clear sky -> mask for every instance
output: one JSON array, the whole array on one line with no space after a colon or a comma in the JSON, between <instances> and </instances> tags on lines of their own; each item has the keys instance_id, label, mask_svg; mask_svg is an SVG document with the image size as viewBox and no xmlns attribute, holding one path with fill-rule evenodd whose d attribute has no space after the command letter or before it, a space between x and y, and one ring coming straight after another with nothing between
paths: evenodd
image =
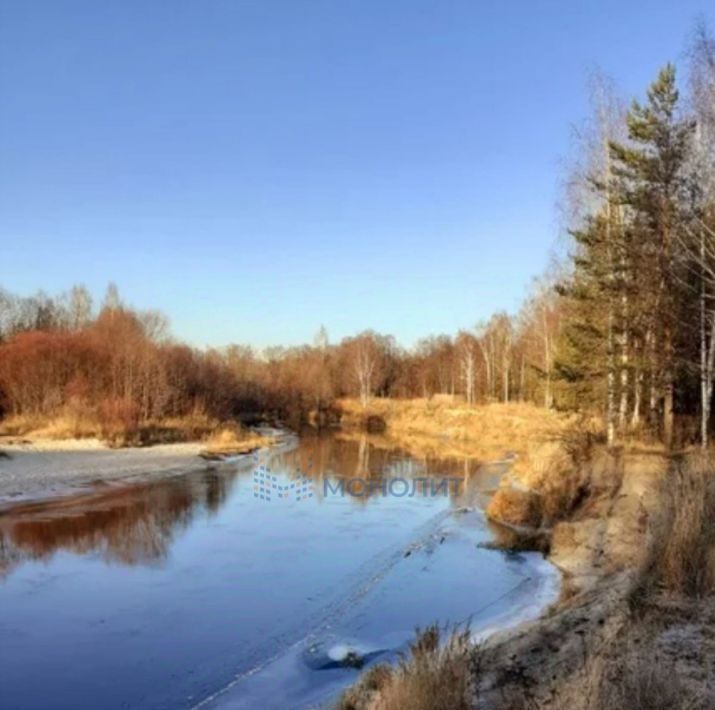
<instances>
[{"instance_id":1,"label":"clear sky","mask_svg":"<svg viewBox=\"0 0 715 710\"><path fill-rule=\"evenodd\" d=\"M259 345L308 342L322 322L333 340L367 327L395 335L408 346L421 336L470 326L496 309L516 309L532 277L544 269L558 233L559 162L569 151L571 126L587 115L587 73L596 65L615 78L626 95L640 94L666 60L679 62L696 16L708 10L707 1L552 0L193 0L0 0L0 285L14 292L59 291L83 281L98 298L109 280L115 280L127 301L138 307L158 307L170 316L175 334L198 345L243 342Z\"/></svg>"}]
</instances>

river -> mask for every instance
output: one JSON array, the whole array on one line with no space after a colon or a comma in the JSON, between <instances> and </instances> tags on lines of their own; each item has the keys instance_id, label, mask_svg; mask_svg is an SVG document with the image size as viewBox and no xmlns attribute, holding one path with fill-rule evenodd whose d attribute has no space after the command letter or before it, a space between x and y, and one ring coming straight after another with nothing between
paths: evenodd
<instances>
[{"instance_id":1,"label":"river","mask_svg":"<svg viewBox=\"0 0 715 710\"><path fill-rule=\"evenodd\" d=\"M184 475L128 482L115 481L54 500L18 504L0 513L0 707L17 709L212 708L308 708L326 703L357 677L356 665L395 660L419 626L469 624L476 635L538 613L555 596L556 572L536 554L510 554L479 547L494 536L480 508L508 464L481 466L469 461L416 459L398 450L377 448L366 438L353 442L332 436L302 438L246 460Z\"/></svg>"}]
</instances>

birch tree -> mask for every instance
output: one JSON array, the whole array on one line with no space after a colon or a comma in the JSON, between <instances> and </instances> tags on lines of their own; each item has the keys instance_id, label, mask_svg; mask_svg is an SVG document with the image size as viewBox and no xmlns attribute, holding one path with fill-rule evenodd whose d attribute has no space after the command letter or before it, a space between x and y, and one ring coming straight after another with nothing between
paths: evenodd
<instances>
[{"instance_id":1,"label":"birch tree","mask_svg":"<svg viewBox=\"0 0 715 710\"><path fill-rule=\"evenodd\" d=\"M374 338L369 334L365 334L357 337L355 345L354 370L358 384L360 401L363 408L366 408L372 395L375 375L378 360Z\"/></svg>"},{"instance_id":2,"label":"birch tree","mask_svg":"<svg viewBox=\"0 0 715 710\"><path fill-rule=\"evenodd\" d=\"M713 371L715 360L715 234L711 225L715 224L715 41L702 21L696 27L693 41L690 50L690 97L696 123L690 162L690 190L694 221L693 228L683 242L699 279L699 303L698 307L699 337L700 398L701 411L700 424L701 447L706 448L708 440L712 405Z\"/></svg>"},{"instance_id":3,"label":"birch tree","mask_svg":"<svg viewBox=\"0 0 715 710\"><path fill-rule=\"evenodd\" d=\"M471 405L475 403L476 399L476 353L477 347L476 340L472 334L462 331L457 338L457 349L459 357L461 377L464 384L464 391L467 404Z\"/></svg>"}]
</instances>

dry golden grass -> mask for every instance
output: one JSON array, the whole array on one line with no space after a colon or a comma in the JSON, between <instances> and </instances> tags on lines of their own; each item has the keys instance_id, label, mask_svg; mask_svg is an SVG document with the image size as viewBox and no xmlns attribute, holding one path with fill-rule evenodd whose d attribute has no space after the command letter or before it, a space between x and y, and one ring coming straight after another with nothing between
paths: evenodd
<instances>
[{"instance_id":1,"label":"dry golden grass","mask_svg":"<svg viewBox=\"0 0 715 710\"><path fill-rule=\"evenodd\" d=\"M51 417L37 417L17 415L6 418L0 422L0 435L7 436L25 436L53 440L92 438L100 436L101 426L97 419L89 414L81 414L68 410Z\"/></svg>"},{"instance_id":2,"label":"dry golden grass","mask_svg":"<svg viewBox=\"0 0 715 710\"><path fill-rule=\"evenodd\" d=\"M478 673L478 654L469 641L469 631L455 632L445 641L441 643L439 627L433 625L417 635L408 654L396 667L381 665L369 669L354 686L344 693L337 706L339 710L468 710L473 707L475 684Z\"/></svg>"},{"instance_id":3,"label":"dry golden grass","mask_svg":"<svg viewBox=\"0 0 715 710\"><path fill-rule=\"evenodd\" d=\"M207 447L219 453L240 452L271 443L266 438L244 431L239 426L219 421L199 412L182 417L140 421L134 410L120 402L107 402L97 409L67 407L55 415L43 417L35 416L12 416L0 421L0 436L21 437L30 440L45 440L58 441L76 439L98 438L113 447L144 446L155 444L197 441L207 441Z\"/></svg>"},{"instance_id":4,"label":"dry golden grass","mask_svg":"<svg viewBox=\"0 0 715 710\"><path fill-rule=\"evenodd\" d=\"M662 499L662 516L653 524L652 533L650 562L644 573L639 592L643 595L643 588L657 588L691 597L702 597L715 592L715 460L712 453L692 453L683 459L674 462L663 482Z\"/></svg>"},{"instance_id":5,"label":"dry golden grass","mask_svg":"<svg viewBox=\"0 0 715 710\"><path fill-rule=\"evenodd\" d=\"M350 430L364 429L371 420L380 419L386 424L386 432L375 441L387 446L399 446L418 456L470 458L485 462L498 461L508 456L514 460L509 472L517 481L511 488L508 481L492 499L487 511L492 520L522 527L547 527L566 517L588 497L592 490L590 462L595 446L603 437L598 422L587 417L563 414L527 403L493 404L469 406L459 400L444 398L397 400L375 398L365 410L357 400L341 400L342 422Z\"/></svg>"},{"instance_id":6,"label":"dry golden grass","mask_svg":"<svg viewBox=\"0 0 715 710\"><path fill-rule=\"evenodd\" d=\"M492 496L487 507L487 516L494 521L517 527L539 528L542 523L542 502L539 496L532 492L509 488L500 488Z\"/></svg>"},{"instance_id":7,"label":"dry golden grass","mask_svg":"<svg viewBox=\"0 0 715 710\"><path fill-rule=\"evenodd\" d=\"M402 400L374 398L365 410L358 400L348 399L341 400L338 405L342 413L341 423L348 428L363 428L368 417L380 417L387 425L386 433L390 440L418 454L459 455L485 461L499 460L509 452L517 455L513 471L528 483L535 470L539 476L547 468L554 451L560 448L563 435L575 418L527 403L493 404L471 406L450 397L435 397L431 399Z\"/></svg>"},{"instance_id":8,"label":"dry golden grass","mask_svg":"<svg viewBox=\"0 0 715 710\"><path fill-rule=\"evenodd\" d=\"M273 443L273 439L254 432L247 431L237 426L226 426L210 436L206 441L206 449L200 454L206 458L219 458L223 456L237 455L250 452Z\"/></svg>"},{"instance_id":9,"label":"dry golden grass","mask_svg":"<svg viewBox=\"0 0 715 710\"><path fill-rule=\"evenodd\" d=\"M595 709L626 708L630 710L698 710L706 708L705 699L689 691L680 680L674 667L643 649L635 648L625 655L621 655L602 667L593 663L594 668L592 684L594 688L593 697L590 707ZM562 710L566 710L565 703Z\"/></svg>"},{"instance_id":10,"label":"dry golden grass","mask_svg":"<svg viewBox=\"0 0 715 710\"><path fill-rule=\"evenodd\" d=\"M715 708L710 685L712 677L698 672L706 664L711 665L712 652L703 651L700 638L707 639L712 622L701 618L705 604L715 604L715 457L692 454L673 462L669 474L664 473L668 462L661 447L632 444L617 450L606 450L591 422L575 419L548 429L522 427L521 431L550 438L527 450L529 467L520 472L521 485L500 489L492 499L497 517L514 524L545 528L557 520L584 521L587 530L600 530L595 544L607 543L613 559L627 559L634 570L641 563L646 545L646 531L650 525L652 550L635 591L641 605L616 607L621 620L602 637L592 631L581 639L583 660L574 667L555 665L546 677L511 677L505 687L491 692L502 696L487 706L502 710L606 710L626 708L637 710L701 710ZM432 656L412 657L395 669L380 667L369 672L343 696L341 710L388 710L478 707L474 699L481 677L488 679L490 668L475 669L466 648L456 655L459 672L469 668L472 681L433 682L438 664ZM401 408L396 419L412 437L406 416L416 409L419 429L427 429L418 408L426 406L412 402ZM491 406L492 421L473 425L473 433L481 426L502 427L504 412ZM600 527L592 523L619 510L611 526ZM392 434L391 403L379 403ZM502 446L503 431L487 436L490 445ZM692 615L677 612L688 597ZM532 647L520 661L529 669ZM660 499L664 513L658 520L654 515ZM702 630L702 637L689 630L697 622ZM438 411L434 416L437 422L446 415ZM507 447L518 452L519 444Z\"/></svg>"},{"instance_id":11,"label":"dry golden grass","mask_svg":"<svg viewBox=\"0 0 715 710\"><path fill-rule=\"evenodd\" d=\"M705 694L687 687L680 679L673 664L659 657L652 648L632 645L626 640L626 647L607 658L599 654L589 655L577 673L560 679L551 685L548 703L535 701L533 688L526 687L522 689L512 687L493 704L493 710L539 710L544 707L553 710L712 710L713 704ZM638 626L628 630L628 637L639 638L644 630Z\"/></svg>"},{"instance_id":12,"label":"dry golden grass","mask_svg":"<svg viewBox=\"0 0 715 710\"><path fill-rule=\"evenodd\" d=\"M146 428L153 428L156 432L155 437L158 441L163 431L166 437L165 441L203 441L225 428L227 424L211 417L200 411L196 411L184 416L147 421Z\"/></svg>"}]
</instances>

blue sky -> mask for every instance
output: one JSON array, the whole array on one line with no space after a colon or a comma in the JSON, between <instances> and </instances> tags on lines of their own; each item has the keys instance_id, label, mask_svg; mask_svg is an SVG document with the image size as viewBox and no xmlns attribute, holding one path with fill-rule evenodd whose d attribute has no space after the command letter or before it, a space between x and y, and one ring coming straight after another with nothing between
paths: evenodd
<instances>
[{"instance_id":1,"label":"blue sky","mask_svg":"<svg viewBox=\"0 0 715 710\"><path fill-rule=\"evenodd\" d=\"M557 237L560 159L569 153L571 127L587 115L587 74L596 65L615 78L626 95L640 94L666 60L682 63L684 46L697 15L708 10L705 2L421 0L268 0L136 1L3 0L0 4L0 285L14 292L59 291L83 281L99 299L108 280L115 280L127 301L138 307L158 307L170 316L175 334L198 345L243 342L259 346L308 342L323 322L334 340L368 327L394 334L406 346L426 334L457 331L499 309L516 310L532 277L544 269Z\"/></svg>"}]
</instances>

